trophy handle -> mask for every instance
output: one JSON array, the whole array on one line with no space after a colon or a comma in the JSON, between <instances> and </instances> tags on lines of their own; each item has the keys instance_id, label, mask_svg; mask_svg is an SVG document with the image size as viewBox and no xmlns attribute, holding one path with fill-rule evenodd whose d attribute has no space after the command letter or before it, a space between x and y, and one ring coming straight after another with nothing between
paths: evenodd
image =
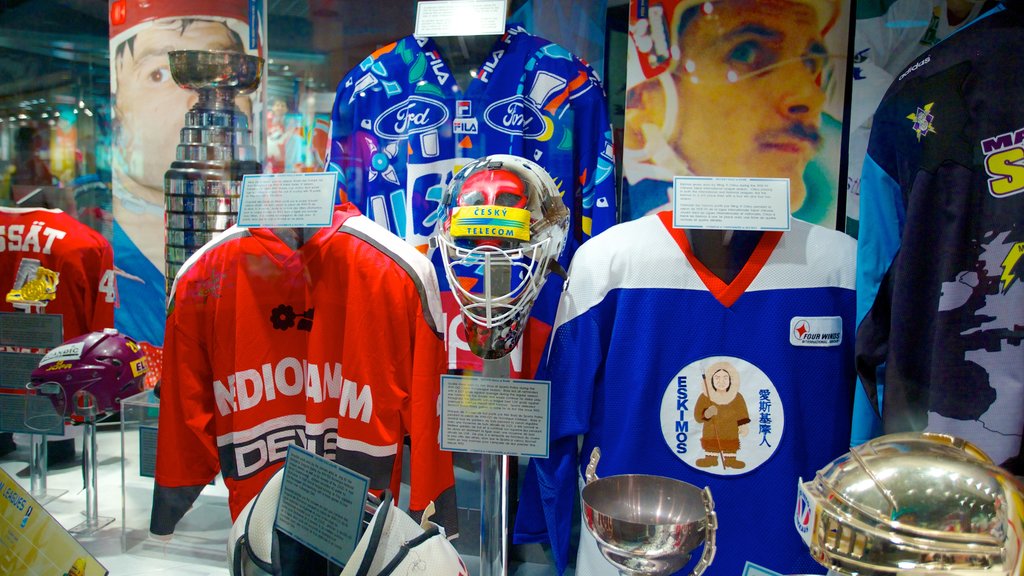
<instances>
[{"instance_id":1,"label":"trophy handle","mask_svg":"<svg viewBox=\"0 0 1024 576\"><path fill-rule=\"evenodd\" d=\"M590 484L598 479L596 472L596 468L601 456L601 451L599 447L595 446L592 451L589 464L587 466L585 473L585 478L586 484Z\"/></svg>"},{"instance_id":2,"label":"trophy handle","mask_svg":"<svg viewBox=\"0 0 1024 576\"><path fill-rule=\"evenodd\" d=\"M702 494L705 507L705 511L707 522L705 529L705 539L704 546L701 558L690 575L692 576L700 576L707 568L711 564L716 552L716 546L717 516L714 510L714 504L710 490L705 486Z\"/></svg>"}]
</instances>

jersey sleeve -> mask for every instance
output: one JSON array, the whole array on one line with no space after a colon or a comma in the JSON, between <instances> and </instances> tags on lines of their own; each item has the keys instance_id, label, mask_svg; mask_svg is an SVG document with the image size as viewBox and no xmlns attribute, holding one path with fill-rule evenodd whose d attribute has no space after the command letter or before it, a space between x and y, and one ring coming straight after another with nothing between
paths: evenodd
<instances>
[{"instance_id":1,"label":"jersey sleeve","mask_svg":"<svg viewBox=\"0 0 1024 576\"><path fill-rule=\"evenodd\" d=\"M181 296L189 291L189 283L185 282L178 283L174 296L169 303L164 348L166 361L161 382L155 485L150 529L153 534L166 535L173 533L175 526L196 499L203 487L211 482L220 470L218 455L216 447L214 414L215 402L206 348L197 335L198 315L193 304Z\"/></svg>"},{"instance_id":2,"label":"jersey sleeve","mask_svg":"<svg viewBox=\"0 0 1024 576\"><path fill-rule=\"evenodd\" d=\"M581 218L579 224L582 228L582 241L603 231L616 223L616 209L614 161L611 126L603 89L594 71L589 66L582 64L581 74L585 74L588 89L573 101L575 145L579 147L577 158L578 185L582 187L581 202Z\"/></svg>"},{"instance_id":3,"label":"jersey sleeve","mask_svg":"<svg viewBox=\"0 0 1024 576\"><path fill-rule=\"evenodd\" d=\"M343 77L338 86L332 110L329 145L325 164L328 170L338 173L338 202L350 202L360 207L365 205L366 188L362 180L366 176L361 172L366 160L360 158L361 148L357 145L359 118L371 117L362 108L366 105L360 93L367 87L379 83L371 67L376 63L375 55L370 55Z\"/></svg>"},{"instance_id":4,"label":"jersey sleeve","mask_svg":"<svg viewBox=\"0 0 1024 576\"><path fill-rule=\"evenodd\" d=\"M573 508L578 496L579 461L577 436L588 432L592 400L604 351L600 335L601 331L590 311L560 325L556 330L550 346L549 356L538 372L538 379L551 381L551 414L559 416L551 419L549 458L531 458L520 498L513 536L515 543L550 542L557 571L561 575L568 565ZM571 292L565 292L559 306L559 318L574 311L575 307Z\"/></svg>"},{"instance_id":5,"label":"jersey sleeve","mask_svg":"<svg viewBox=\"0 0 1024 576\"><path fill-rule=\"evenodd\" d=\"M899 250L905 213L899 184L873 159L870 148L864 163L861 182L860 225L858 236L856 293L857 357L856 361L857 371L862 385L856 388L854 400L851 444L858 445L881 433L881 420L877 414L879 385L883 385L878 374L887 354L889 300L884 284L886 276Z\"/></svg>"},{"instance_id":6,"label":"jersey sleeve","mask_svg":"<svg viewBox=\"0 0 1024 576\"><path fill-rule=\"evenodd\" d=\"M113 262L113 251L111 245L104 240L98 245L95 265L95 269L86 271L92 278L92 286L95 291L93 299L92 316L89 325L92 332L114 327L114 310L117 300L117 287Z\"/></svg>"},{"instance_id":7,"label":"jersey sleeve","mask_svg":"<svg viewBox=\"0 0 1024 576\"><path fill-rule=\"evenodd\" d=\"M434 502L436 513L430 520L444 528L449 537L456 536L458 528L452 453L440 450L440 377L446 365L446 358L442 336L435 329L433 323L425 318L422 309L415 316L412 368L412 385L413 389L406 420L411 440L410 469L411 492L410 497L410 513L418 522L429 503Z\"/></svg>"}]
</instances>

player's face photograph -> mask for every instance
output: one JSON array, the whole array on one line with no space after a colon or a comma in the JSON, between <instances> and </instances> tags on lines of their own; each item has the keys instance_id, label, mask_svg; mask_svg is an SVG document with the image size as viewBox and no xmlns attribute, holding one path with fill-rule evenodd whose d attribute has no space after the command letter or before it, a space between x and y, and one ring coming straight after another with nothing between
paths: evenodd
<instances>
[{"instance_id":1,"label":"player's face photograph","mask_svg":"<svg viewBox=\"0 0 1024 576\"><path fill-rule=\"evenodd\" d=\"M679 118L671 141L694 174L713 176L790 178L794 191L802 192L802 173L820 145L820 115L826 98L820 83L827 54L819 29L818 14L807 4L785 0L726 0L721 2L705 3L679 34L680 58L673 73L679 101ZM794 198L794 209L803 200L801 196Z\"/></svg>"},{"instance_id":2,"label":"player's face photograph","mask_svg":"<svg viewBox=\"0 0 1024 576\"><path fill-rule=\"evenodd\" d=\"M115 96L115 118L120 131L119 167L135 182L149 188L162 191L164 174L174 159L186 111L196 102L196 93L178 86L171 77L168 52L189 49L243 51L238 38L221 22L195 20L185 27L182 20L165 20L139 32L131 46L125 46L117 59L117 90ZM235 103L244 113L251 114L251 105L247 97L239 97Z\"/></svg>"}]
</instances>

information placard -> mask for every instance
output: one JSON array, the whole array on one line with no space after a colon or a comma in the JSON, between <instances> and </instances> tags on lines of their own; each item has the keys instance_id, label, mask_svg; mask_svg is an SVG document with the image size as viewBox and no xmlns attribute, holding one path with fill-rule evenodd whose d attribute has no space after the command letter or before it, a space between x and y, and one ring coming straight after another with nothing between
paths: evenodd
<instances>
[{"instance_id":1,"label":"information placard","mask_svg":"<svg viewBox=\"0 0 1024 576\"><path fill-rule=\"evenodd\" d=\"M143 426L139 426L139 475L143 477L155 478L156 458L158 431L158 427Z\"/></svg>"},{"instance_id":2,"label":"information placard","mask_svg":"<svg viewBox=\"0 0 1024 576\"><path fill-rule=\"evenodd\" d=\"M333 563L343 566L351 556L362 533L362 521L369 483L368 478L306 450L291 444L287 452L275 527L313 550Z\"/></svg>"},{"instance_id":3,"label":"information placard","mask_svg":"<svg viewBox=\"0 0 1024 576\"><path fill-rule=\"evenodd\" d=\"M62 343L62 316L58 314L33 314L14 312L0 312L0 346L9 346L29 348L50 348L58 346Z\"/></svg>"},{"instance_id":4,"label":"information placard","mask_svg":"<svg viewBox=\"0 0 1024 576\"><path fill-rule=\"evenodd\" d=\"M64 434L64 424L63 415L58 413L53 404L47 397L31 394L25 387L19 388L6 388L0 389L0 432L7 432L31 434L60 435Z\"/></svg>"},{"instance_id":5,"label":"information placard","mask_svg":"<svg viewBox=\"0 0 1024 576\"><path fill-rule=\"evenodd\" d=\"M673 178L673 203L674 227L679 228L721 230L789 231L790 227L790 179L778 178L731 178L686 176Z\"/></svg>"},{"instance_id":6,"label":"information placard","mask_svg":"<svg viewBox=\"0 0 1024 576\"><path fill-rule=\"evenodd\" d=\"M511 455L547 458L548 454L550 399L550 382L546 381L443 375L441 379L441 448L448 451Z\"/></svg>"},{"instance_id":7,"label":"information placard","mask_svg":"<svg viewBox=\"0 0 1024 576\"><path fill-rule=\"evenodd\" d=\"M30 381L32 372L39 364L44 355L42 354L10 352L0 352L0 388L22 388Z\"/></svg>"},{"instance_id":8,"label":"information placard","mask_svg":"<svg viewBox=\"0 0 1024 576\"><path fill-rule=\"evenodd\" d=\"M0 574L60 575L69 574L84 576L104 576L109 572L80 544L22 487L5 472L0 469Z\"/></svg>"},{"instance_id":9,"label":"information placard","mask_svg":"<svg viewBox=\"0 0 1024 576\"><path fill-rule=\"evenodd\" d=\"M479 35L500 35L504 33L506 12L504 0L433 0L428 2L418 1L414 34L419 37L464 36Z\"/></svg>"},{"instance_id":10,"label":"information placard","mask_svg":"<svg viewBox=\"0 0 1024 576\"><path fill-rule=\"evenodd\" d=\"M337 194L337 173L326 172L322 173L289 173L244 175L237 222L239 227L294 228L325 227L331 223L335 198Z\"/></svg>"}]
</instances>

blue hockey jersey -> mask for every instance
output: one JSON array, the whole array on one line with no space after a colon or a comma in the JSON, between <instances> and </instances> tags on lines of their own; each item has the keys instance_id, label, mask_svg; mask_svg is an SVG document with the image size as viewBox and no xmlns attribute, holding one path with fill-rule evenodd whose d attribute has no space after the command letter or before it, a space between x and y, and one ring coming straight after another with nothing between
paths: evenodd
<instances>
[{"instance_id":1,"label":"blue hockey jersey","mask_svg":"<svg viewBox=\"0 0 1024 576\"><path fill-rule=\"evenodd\" d=\"M610 126L603 91L595 72L584 62L560 46L532 35L519 26L511 26L495 45L466 90L461 90L433 39L408 36L376 51L341 80L332 113L331 144L328 159L329 169L340 172L339 191L369 217L426 252L428 241L441 214L440 199L451 173L469 161L491 154L512 154L532 160L545 168L559 185L572 216L572 228L561 260L564 267L582 241L615 223L614 168ZM549 327L531 335L532 359L525 362L536 364L553 320L560 288L559 278L551 277L534 307L534 317ZM452 368L475 360L464 341L452 342L453 322L461 322L453 298L445 299L450 352L462 352L458 359L449 357ZM443 294L450 296L442 269L437 269Z\"/></svg>"},{"instance_id":2,"label":"blue hockey jersey","mask_svg":"<svg viewBox=\"0 0 1024 576\"><path fill-rule=\"evenodd\" d=\"M598 477L629 473L667 476L711 489L718 517L718 553L707 574L736 576L747 560L783 573L824 572L811 558L793 523L797 483L848 449L851 400L854 380L853 347L855 241L840 232L794 220L790 232L765 232L736 278L726 285L695 258L683 230L673 229L669 211L618 225L587 243L576 255L560 303L550 352L539 376L551 379L551 457L532 460L519 506L514 538L520 543L550 540L560 574L566 565L572 511L582 467L576 437L583 434L582 465L596 446L602 448ZM581 557L590 570L611 565Z\"/></svg>"},{"instance_id":3,"label":"blue hockey jersey","mask_svg":"<svg viewBox=\"0 0 1024 576\"><path fill-rule=\"evenodd\" d=\"M907 65L888 91L876 113L861 183L861 220L858 255L858 318L857 367L870 397L877 394L880 383L884 431L925 430L953 434L973 441L999 464L1019 454L1024 423L1024 286L1019 279L1024 272L1024 115L1019 96L1024 94L1024 68L1007 64L1007 56L1024 52L1024 10L1020 2L1008 3L984 14Z\"/></svg>"}]
</instances>

